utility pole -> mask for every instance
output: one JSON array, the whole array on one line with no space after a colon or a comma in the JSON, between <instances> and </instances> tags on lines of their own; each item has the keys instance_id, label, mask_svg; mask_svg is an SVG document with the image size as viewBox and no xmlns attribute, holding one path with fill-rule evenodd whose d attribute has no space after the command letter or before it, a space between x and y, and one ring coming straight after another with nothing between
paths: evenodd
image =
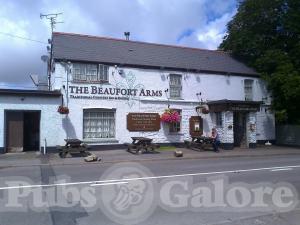
<instances>
[{"instance_id":1,"label":"utility pole","mask_svg":"<svg viewBox=\"0 0 300 225\"><path fill-rule=\"evenodd\" d=\"M51 90L51 80L52 64L53 56L52 58L53 52L53 41L52 43L53 37L53 32L57 23L64 23L61 21L57 21L57 17L60 15L64 14L62 13L53 13L51 14L40 14L40 19L45 19L49 20L51 28L51 39L48 39L48 44L49 42L50 46L51 47L47 46L47 50L48 50L50 55L47 68L48 84L48 90Z\"/></svg>"}]
</instances>

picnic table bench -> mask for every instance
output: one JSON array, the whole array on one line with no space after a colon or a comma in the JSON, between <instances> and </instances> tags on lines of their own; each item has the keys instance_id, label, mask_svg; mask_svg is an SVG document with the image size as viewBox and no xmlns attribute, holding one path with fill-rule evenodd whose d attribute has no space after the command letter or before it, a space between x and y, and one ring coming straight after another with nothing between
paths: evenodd
<instances>
[{"instance_id":1,"label":"picnic table bench","mask_svg":"<svg viewBox=\"0 0 300 225\"><path fill-rule=\"evenodd\" d=\"M150 152L148 151L154 152L155 150L155 149L159 148L159 145L152 143L152 141L153 139L142 137L131 137L133 141L132 142L131 144L127 144L127 150L130 152L134 152L137 154L145 152Z\"/></svg>"},{"instance_id":2,"label":"picnic table bench","mask_svg":"<svg viewBox=\"0 0 300 225\"><path fill-rule=\"evenodd\" d=\"M87 155L88 146L81 141L82 140L76 139L64 139L66 143L65 146L57 146L57 148L59 151L59 155L63 158L69 153L80 153L86 155Z\"/></svg>"},{"instance_id":3,"label":"picnic table bench","mask_svg":"<svg viewBox=\"0 0 300 225\"><path fill-rule=\"evenodd\" d=\"M187 140L184 141L186 147L189 148L196 148L200 150L204 150L208 148L212 148L213 146L213 138L209 137L201 136L192 136L191 139L192 137L191 141Z\"/></svg>"}]
</instances>

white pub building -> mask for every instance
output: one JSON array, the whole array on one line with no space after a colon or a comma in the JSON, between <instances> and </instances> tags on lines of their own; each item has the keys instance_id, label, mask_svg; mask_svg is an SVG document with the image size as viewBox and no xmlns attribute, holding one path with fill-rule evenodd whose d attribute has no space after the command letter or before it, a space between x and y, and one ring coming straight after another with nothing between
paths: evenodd
<instances>
[{"instance_id":1,"label":"white pub building","mask_svg":"<svg viewBox=\"0 0 300 225\"><path fill-rule=\"evenodd\" d=\"M275 139L275 127L274 116L270 109L270 97L264 82L255 71L234 59L228 54L223 52L126 40L56 32L52 38L53 61L51 71L49 71L49 90L22 90L0 89L0 153L46 149L48 153L55 150L57 145L65 145L64 139L75 138L79 139L96 149L120 148L130 141L132 136L150 137L155 143L176 144L182 143L193 135L209 135L212 128L216 127L221 139L221 148L232 149L236 146L254 148L257 143ZM160 117L167 108L180 113L180 121L168 124L160 121Z\"/></svg>"}]
</instances>

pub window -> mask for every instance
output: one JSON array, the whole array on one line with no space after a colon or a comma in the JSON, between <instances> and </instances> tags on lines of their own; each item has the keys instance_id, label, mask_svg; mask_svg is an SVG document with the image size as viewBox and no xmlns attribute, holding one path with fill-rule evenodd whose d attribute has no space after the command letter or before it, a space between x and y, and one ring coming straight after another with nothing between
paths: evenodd
<instances>
[{"instance_id":1,"label":"pub window","mask_svg":"<svg viewBox=\"0 0 300 225\"><path fill-rule=\"evenodd\" d=\"M108 82L108 68L110 68L106 65L99 64L91 64L77 63L73 63L73 68L72 72L73 77L73 81L78 82Z\"/></svg>"},{"instance_id":2,"label":"pub window","mask_svg":"<svg viewBox=\"0 0 300 225\"><path fill-rule=\"evenodd\" d=\"M170 74L169 76L170 80L169 78L170 94L170 98L181 98L182 86L182 76L177 74Z\"/></svg>"},{"instance_id":3,"label":"pub window","mask_svg":"<svg viewBox=\"0 0 300 225\"><path fill-rule=\"evenodd\" d=\"M96 139L111 138L115 138L115 111L113 110L101 109L88 109L83 111L83 138L86 139Z\"/></svg>"},{"instance_id":4,"label":"pub window","mask_svg":"<svg viewBox=\"0 0 300 225\"><path fill-rule=\"evenodd\" d=\"M180 116L180 121L175 123L171 123L169 126L169 132L173 133L177 133L181 131L181 118L182 118L181 114L181 110L177 109L171 109L178 112Z\"/></svg>"},{"instance_id":5,"label":"pub window","mask_svg":"<svg viewBox=\"0 0 300 225\"><path fill-rule=\"evenodd\" d=\"M222 127L222 113L221 112L217 112L215 113L216 125L218 127Z\"/></svg>"},{"instance_id":6,"label":"pub window","mask_svg":"<svg viewBox=\"0 0 300 225\"><path fill-rule=\"evenodd\" d=\"M253 80L249 79L245 79L244 81L244 85L245 99L247 101L252 101L253 99Z\"/></svg>"}]
</instances>

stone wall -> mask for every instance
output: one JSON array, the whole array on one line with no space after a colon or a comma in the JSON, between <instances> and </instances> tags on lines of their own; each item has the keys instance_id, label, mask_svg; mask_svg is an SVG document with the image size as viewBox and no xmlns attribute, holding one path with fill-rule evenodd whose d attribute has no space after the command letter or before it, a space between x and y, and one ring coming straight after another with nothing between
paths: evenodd
<instances>
[{"instance_id":1,"label":"stone wall","mask_svg":"<svg viewBox=\"0 0 300 225\"><path fill-rule=\"evenodd\" d=\"M222 121L222 126L217 126L216 128L218 133L220 137L220 140L222 144L222 147L226 149L232 149L233 147L234 138L233 137L233 112L229 111L225 112L223 112L221 113ZM215 120L214 123L215 125Z\"/></svg>"},{"instance_id":2,"label":"stone wall","mask_svg":"<svg viewBox=\"0 0 300 225\"><path fill-rule=\"evenodd\" d=\"M246 127L247 145L251 148L256 146L257 139L256 134L257 133L256 130L256 112L251 112L247 114L246 121Z\"/></svg>"}]
</instances>

